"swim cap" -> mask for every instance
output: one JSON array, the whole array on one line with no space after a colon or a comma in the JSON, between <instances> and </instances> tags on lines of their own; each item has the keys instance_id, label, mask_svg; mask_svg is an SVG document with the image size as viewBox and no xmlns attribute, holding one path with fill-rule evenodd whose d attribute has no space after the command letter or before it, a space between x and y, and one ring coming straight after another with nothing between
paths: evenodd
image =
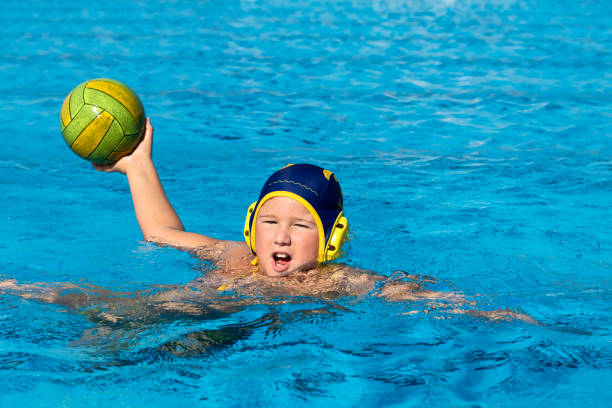
<instances>
[{"instance_id":1,"label":"swim cap","mask_svg":"<svg viewBox=\"0 0 612 408\"><path fill-rule=\"evenodd\" d=\"M254 255L256 254L255 241L255 222L260 209L266 201L274 197L282 196L294 199L302 204L310 212L316 223L319 235L319 243L318 262L325 262L337 258L340 254L340 250L348 235L348 223L343 213L343 202L341 188L335 176L332 172L311 164L291 164L272 174L265 183L257 201L250 206L246 216L244 233L245 239Z\"/></svg>"}]
</instances>

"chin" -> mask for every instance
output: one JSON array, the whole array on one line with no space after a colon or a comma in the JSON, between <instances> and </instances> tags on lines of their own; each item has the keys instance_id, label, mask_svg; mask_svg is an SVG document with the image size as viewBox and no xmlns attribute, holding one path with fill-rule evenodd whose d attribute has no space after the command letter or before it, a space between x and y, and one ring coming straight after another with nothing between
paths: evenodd
<instances>
[{"instance_id":1,"label":"chin","mask_svg":"<svg viewBox=\"0 0 612 408\"><path fill-rule=\"evenodd\" d=\"M281 272L271 271L264 271L264 275L268 277L275 278L280 278L285 277L291 274L294 271L288 270L290 271Z\"/></svg>"},{"instance_id":2,"label":"chin","mask_svg":"<svg viewBox=\"0 0 612 408\"><path fill-rule=\"evenodd\" d=\"M294 266L291 266L285 270L278 271L273 268L269 266L266 268L260 268L264 275L270 277L275 278L279 278L288 276L295 272L306 271L311 270L316 268L318 264L315 260L314 262L309 262Z\"/></svg>"},{"instance_id":3,"label":"chin","mask_svg":"<svg viewBox=\"0 0 612 408\"><path fill-rule=\"evenodd\" d=\"M261 271L265 276L274 278L278 278L287 276L296 270L294 268L290 268L286 270L282 271L278 271L268 267L269 268L260 268Z\"/></svg>"}]
</instances>

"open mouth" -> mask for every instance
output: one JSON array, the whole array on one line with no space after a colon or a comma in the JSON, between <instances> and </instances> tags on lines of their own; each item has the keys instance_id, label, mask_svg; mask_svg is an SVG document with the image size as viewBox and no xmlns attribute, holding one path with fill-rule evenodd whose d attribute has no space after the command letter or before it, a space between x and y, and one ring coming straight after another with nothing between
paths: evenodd
<instances>
[{"instance_id":1,"label":"open mouth","mask_svg":"<svg viewBox=\"0 0 612 408\"><path fill-rule=\"evenodd\" d=\"M291 256L285 253L279 252L277 252L273 254L274 264L276 268L281 269L282 269L288 265L292 259Z\"/></svg>"}]
</instances>

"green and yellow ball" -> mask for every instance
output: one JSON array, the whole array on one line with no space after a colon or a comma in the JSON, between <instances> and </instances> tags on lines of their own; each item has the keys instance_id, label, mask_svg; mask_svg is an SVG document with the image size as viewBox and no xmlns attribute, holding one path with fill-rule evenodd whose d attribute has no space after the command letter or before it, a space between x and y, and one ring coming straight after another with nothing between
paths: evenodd
<instances>
[{"instance_id":1,"label":"green and yellow ball","mask_svg":"<svg viewBox=\"0 0 612 408\"><path fill-rule=\"evenodd\" d=\"M142 138L145 126L145 112L142 103L136 94L126 85L118 81L102 78L84 82L74 88L66 98L62 106L60 116L60 125L63 137L69 148L79 156L94 163L103 164L112 163L129 154L134 150Z\"/></svg>"}]
</instances>

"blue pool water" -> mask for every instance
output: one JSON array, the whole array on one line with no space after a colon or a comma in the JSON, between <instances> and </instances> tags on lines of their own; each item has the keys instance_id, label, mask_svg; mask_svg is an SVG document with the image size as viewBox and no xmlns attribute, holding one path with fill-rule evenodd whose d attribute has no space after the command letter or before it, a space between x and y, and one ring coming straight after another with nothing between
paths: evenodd
<instances>
[{"instance_id":1,"label":"blue pool water","mask_svg":"<svg viewBox=\"0 0 612 408\"><path fill-rule=\"evenodd\" d=\"M245 212L268 173L290 162L312 162L333 170L342 183L352 236L346 263L390 276L397 270L436 278L430 289L462 292L482 310L513 309L532 315L541 325L444 315L418 302L387 302L378 298L303 299L288 304L250 306L231 314L194 319L179 315L133 325L100 325L78 312L0 293L0 406L68 407L268 406L608 406L612 397L611 238L612 174L612 9L607 1L419 0L246 1L8 1L0 3L0 278L27 283L69 282L131 293L155 290L158 285L186 283L207 272L206 265L185 253L144 243L133 215L126 181L119 175L98 173L66 148L59 130L59 108L68 91L87 78L110 77L128 83L141 97L155 128L155 160L169 196L188 229L239 241ZM161 345L200 330L227 338L187 357L162 351Z\"/></svg>"}]
</instances>

